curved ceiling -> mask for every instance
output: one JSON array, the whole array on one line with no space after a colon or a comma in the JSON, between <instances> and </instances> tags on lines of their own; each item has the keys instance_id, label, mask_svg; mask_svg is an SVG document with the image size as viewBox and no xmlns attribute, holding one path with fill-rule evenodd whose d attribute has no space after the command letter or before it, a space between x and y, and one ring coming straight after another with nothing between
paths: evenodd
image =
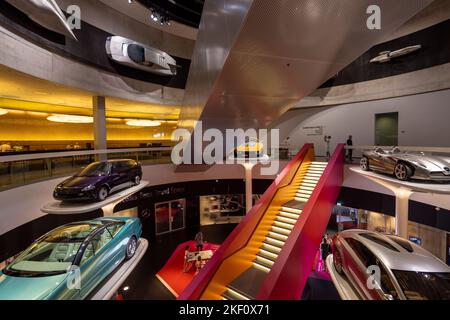
<instances>
[{"instance_id":1,"label":"curved ceiling","mask_svg":"<svg viewBox=\"0 0 450 320\"><path fill-rule=\"evenodd\" d=\"M158 12L167 16L172 20L198 29L200 22L202 13L205 0L139 0L137 1L149 8L156 9Z\"/></svg>"}]
</instances>

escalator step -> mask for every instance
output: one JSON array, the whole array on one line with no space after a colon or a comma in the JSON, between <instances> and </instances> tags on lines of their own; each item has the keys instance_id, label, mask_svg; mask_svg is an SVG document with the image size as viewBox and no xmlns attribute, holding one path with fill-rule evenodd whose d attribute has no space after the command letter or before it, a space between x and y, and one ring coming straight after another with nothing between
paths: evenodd
<instances>
[{"instance_id":1,"label":"escalator step","mask_svg":"<svg viewBox=\"0 0 450 320\"><path fill-rule=\"evenodd\" d=\"M298 219L300 216L301 215L292 213L281 211L279 212L279 216L295 220L299 220Z\"/></svg>"},{"instance_id":2,"label":"escalator step","mask_svg":"<svg viewBox=\"0 0 450 320\"><path fill-rule=\"evenodd\" d=\"M279 255L274 253L261 248L258 254L259 255L263 257L272 261L275 261Z\"/></svg>"},{"instance_id":3,"label":"escalator step","mask_svg":"<svg viewBox=\"0 0 450 320\"><path fill-rule=\"evenodd\" d=\"M281 252L281 248L272 244L269 243L265 241L262 246L261 248L267 251L272 252L276 254L279 254Z\"/></svg>"},{"instance_id":4,"label":"escalator step","mask_svg":"<svg viewBox=\"0 0 450 320\"><path fill-rule=\"evenodd\" d=\"M293 229L294 225L279 221L275 221L273 225L274 226L278 228L285 229L288 231L291 231Z\"/></svg>"},{"instance_id":5,"label":"escalator step","mask_svg":"<svg viewBox=\"0 0 450 320\"><path fill-rule=\"evenodd\" d=\"M272 246L277 247L281 249L284 245L284 242L274 238L271 238L269 235L264 241L264 243Z\"/></svg>"},{"instance_id":6,"label":"escalator step","mask_svg":"<svg viewBox=\"0 0 450 320\"><path fill-rule=\"evenodd\" d=\"M275 262L264 257L257 255L255 261L256 262L268 268L271 268L273 265L274 263Z\"/></svg>"},{"instance_id":7,"label":"escalator step","mask_svg":"<svg viewBox=\"0 0 450 320\"><path fill-rule=\"evenodd\" d=\"M277 221L281 221L279 222L286 223L291 225L295 225L298 220L299 219L295 219L289 218L279 215L276 220Z\"/></svg>"},{"instance_id":8,"label":"escalator step","mask_svg":"<svg viewBox=\"0 0 450 320\"><path fill-rule=\"evenodd\" d=\"M277 233L277 234L286 236L286 240L287 238L287 236L290 235L291 232L292 231L284 228L281 228L276 226L272 226L271 228L271 232Z\"/></svg>"}]
</instances>

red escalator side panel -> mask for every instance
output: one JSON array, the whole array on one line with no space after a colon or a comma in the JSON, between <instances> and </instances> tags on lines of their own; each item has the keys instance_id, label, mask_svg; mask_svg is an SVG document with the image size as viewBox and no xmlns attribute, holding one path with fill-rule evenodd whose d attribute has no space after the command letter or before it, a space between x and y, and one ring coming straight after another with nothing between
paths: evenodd
<instances>
[{"instance_id":1,"label":"red escalator side panel","mask_svg":"<svg viewBox=\"0 0 450 320\"><path fill-rule=\"evenodd\" d=\"M241 249L247 244L278 189L286 183L285 181L293 169L299 166L308 152L310 148L314 148L312 144L305 144L299 152L286 166L255 205L228 237L204 268L194 279L178 298L180 300L198 300L218 269L222 261Z\"/></svg>"},{"instance_id":2,"label":"red escalator side panel","mask_svg":"<svg viewBox=\"0 0 450 320\"><path fill-rule=\"evenodd\" d=\"M344 150L344 144L336 146L337 147L314 191L302 212L301 217L290 235L271 270L263 284L258 294L258 299L279 300L296 300L300 299L309 276L311 272L315 257L333 209L337 200L343 180L344 164L345 157Z\"/></svg>"}]
</instances>

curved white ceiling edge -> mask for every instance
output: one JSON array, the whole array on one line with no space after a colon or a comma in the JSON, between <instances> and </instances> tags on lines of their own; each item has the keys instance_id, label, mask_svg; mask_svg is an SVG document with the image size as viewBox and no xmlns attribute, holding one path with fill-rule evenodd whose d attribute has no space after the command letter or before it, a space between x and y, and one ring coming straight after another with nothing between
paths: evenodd
<instances>
[{"instance_id":1,"label":"curved white ceiling edge","mask_svg":"<svg viewBox=\"0 0 450 320\"><path fill-rule=\"evenodd\" d=\"M184 90L166 87L159 85L119 76L64 58L31 43L0 26L0 43L4 43L8 46L0 46L0 63L10 68L35 77L63 85L91 92L95 94L142 102L146 103L172 105L180 105L184 95Z\"/></svg>"},{"instance_id":2,"label":"curved white ceiling edge","mask_svg":"<svg viewBox=\"0 0 450 320\"><path fill-rule=\"evenodd\" d=\"M411 72L389 77L345 85L335 86L328 88L322 88L318 89L308 96L304 97L300 102L290 109L330 106L375 100L392 98L436 91L450 89L450 63L445 64Z\"/></svg>"},{"instance_id":3,"label":"curved white ceiling edge","mask_svg":"<svg viewBox=\"0 0 450 320\"><path fill-rule=\"evenodd\" d=\"M131 4L128 4L128 1L120 0L99 0L108 6L132 18L153 28L178 36L184 38L192 40L196 40L198 30L192 27L173 21L171 21L171 26L160 26L159 24L152 22L149 18L149 10L139 3L135 1Z\"/></svg>"}]
</instances>

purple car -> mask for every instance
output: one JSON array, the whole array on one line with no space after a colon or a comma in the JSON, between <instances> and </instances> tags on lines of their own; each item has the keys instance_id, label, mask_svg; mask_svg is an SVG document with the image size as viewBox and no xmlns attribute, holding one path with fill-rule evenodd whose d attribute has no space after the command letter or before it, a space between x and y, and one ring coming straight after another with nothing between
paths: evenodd
<instances>
[{"instance_id":1,"label":"purple car","mask_svg":"<svg viewBox=\"0 0 450 320\"><path fill-rule=\"evenodd\" d=\"M106 199L108 195L114 192L131 186L140 184L142 176L142 169L139 163L134 160L113 160L97 162L91 164L75 175L58 184L54 191L53 195L56 200L69 201L78 201L82 200L91 201L102 201Z\"/></svg>"}]
</instances>

